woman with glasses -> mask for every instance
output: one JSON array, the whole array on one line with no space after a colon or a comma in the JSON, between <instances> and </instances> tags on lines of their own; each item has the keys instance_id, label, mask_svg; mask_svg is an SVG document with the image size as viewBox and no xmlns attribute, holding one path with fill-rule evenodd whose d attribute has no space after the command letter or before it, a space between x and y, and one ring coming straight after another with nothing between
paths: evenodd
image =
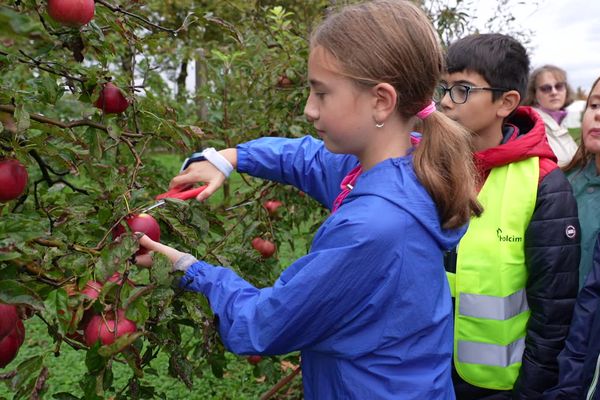
<instances>
[{"instance_id":1,"label":"woman with glasses","mask_svg":"<svg viewBox=\"0 0 600 400\"><path fill-rule=\"evenodd\" d=\"M567 82L566 72L562 69L552 65L545 65L533 71L530 77L526 97L524 101L524 105L531 106L539 113L545 123L547 139L558 160L558 165L562 167L569 163L577 150L577 145L569 133L567 127L563 124L567 113L566 107L572 103L573 99L573 93Z\"/></svg>"}]
</instances>

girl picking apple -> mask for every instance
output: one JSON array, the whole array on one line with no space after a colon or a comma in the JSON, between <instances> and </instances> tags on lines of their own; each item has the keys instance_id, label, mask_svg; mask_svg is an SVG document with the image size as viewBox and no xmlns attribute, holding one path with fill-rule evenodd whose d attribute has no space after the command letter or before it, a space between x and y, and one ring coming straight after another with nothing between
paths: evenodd
<instances>
[{"instance_id":1,"label":"girl picking apple","mask_svg":"<svg viewBox=\"0 0 600 400\"><path fill-rule=\"evenodd\" d=\"M232 168L257 177L293 185L334 211L315 234L310 252L290 265L271 287L256 288L226 267L213 266L144 236L139 239L142 246L168 256L178 270L186 271L180 285L205 295L218 318L220 334L226 347L233 353L263 355L300 351L305 399L454 399L451 377L452 332L451 299L443 265L443 252L458 244L470 215L479 211L467 132L436 111L431 99L442 70L443 58L437 35L422 11L409 1L380 0L346 7L331 15L318 27L311 38L308 65L309 94L304 112L320 139L308 136L299 139L263 138L217 152L210 150L206 161L195 162L171 181L171 187L202 182L209 186L196 198L203 201L219 188ZM416 128L423 134L420 146L413 148L409 134Z\"/></svg>"}]
</instances>

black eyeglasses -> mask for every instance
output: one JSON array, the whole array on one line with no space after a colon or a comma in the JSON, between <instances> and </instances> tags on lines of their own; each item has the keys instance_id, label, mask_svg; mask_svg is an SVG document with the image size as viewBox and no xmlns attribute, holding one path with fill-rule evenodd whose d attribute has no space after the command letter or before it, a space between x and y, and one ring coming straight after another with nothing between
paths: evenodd
<instances>
[{"instance_id":1,"label":"black eyeglasses","mask_svg":"<svg viewBox=\"0 0 600 400\"><path fill-rule=\"evenodd\" d=\"M448 92L453 103L458 104L464 104L468 99L470 92L474 91L478 91L485 90L489 91L506 92L511 89L488 87L475 87L462 84L456 84L450 87L447 87L440 85L437 86L434 91L433 100L437 103L441 102L445 95Z\"/></svg>"},{"instance_id":2,"label":"black eyeglasses","mask_svg":"<svg viewBox=\"0 0 600 400\"><path fill-rule=\"evenodd\" d=\"M538 88L541 92L546 94L551 93L553 89L557 91L557 92L561 92L565 90L566 88L566 82L557 82L557 83L553 85L549 84L540 85Z\"/></svg>"}]
</instances>

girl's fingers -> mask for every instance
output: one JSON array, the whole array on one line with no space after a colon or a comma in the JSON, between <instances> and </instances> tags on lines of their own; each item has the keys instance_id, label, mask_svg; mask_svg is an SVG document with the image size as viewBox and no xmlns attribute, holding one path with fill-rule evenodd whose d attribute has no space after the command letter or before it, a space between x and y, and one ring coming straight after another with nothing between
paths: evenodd
<instances>
[{"instance_id":1,"label":"girl's fingers","mask_svg":"<svg viewBox=\"0 0 600 400\"><path fill-rule=\"evenodd\" d=\"M140 245L148 249L153 251L158 252L168 257L171 262L173 263L178 260L182 256L186 254L186 253L181 252L171 247L158 242L151 240L147 235L143 235L139 240Z\"/></svg>"}]
</instances>

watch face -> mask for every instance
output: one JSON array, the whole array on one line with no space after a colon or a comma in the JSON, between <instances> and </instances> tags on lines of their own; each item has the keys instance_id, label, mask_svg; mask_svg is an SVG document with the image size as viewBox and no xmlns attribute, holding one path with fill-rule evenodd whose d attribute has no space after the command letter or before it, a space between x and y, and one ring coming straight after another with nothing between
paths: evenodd
<instances>
[{"instance_id":1,"label":"watch face","mask_svg":"<svg viewBox=\"0 0 600 400\"><path fill-rule=\"evenodd\" d=\"M198 161L204 161L207 159L201 154L203 153L195 153L189 157L185 159L179 172L182 172L191 164Z\"/></svg>"}]
</instances>

